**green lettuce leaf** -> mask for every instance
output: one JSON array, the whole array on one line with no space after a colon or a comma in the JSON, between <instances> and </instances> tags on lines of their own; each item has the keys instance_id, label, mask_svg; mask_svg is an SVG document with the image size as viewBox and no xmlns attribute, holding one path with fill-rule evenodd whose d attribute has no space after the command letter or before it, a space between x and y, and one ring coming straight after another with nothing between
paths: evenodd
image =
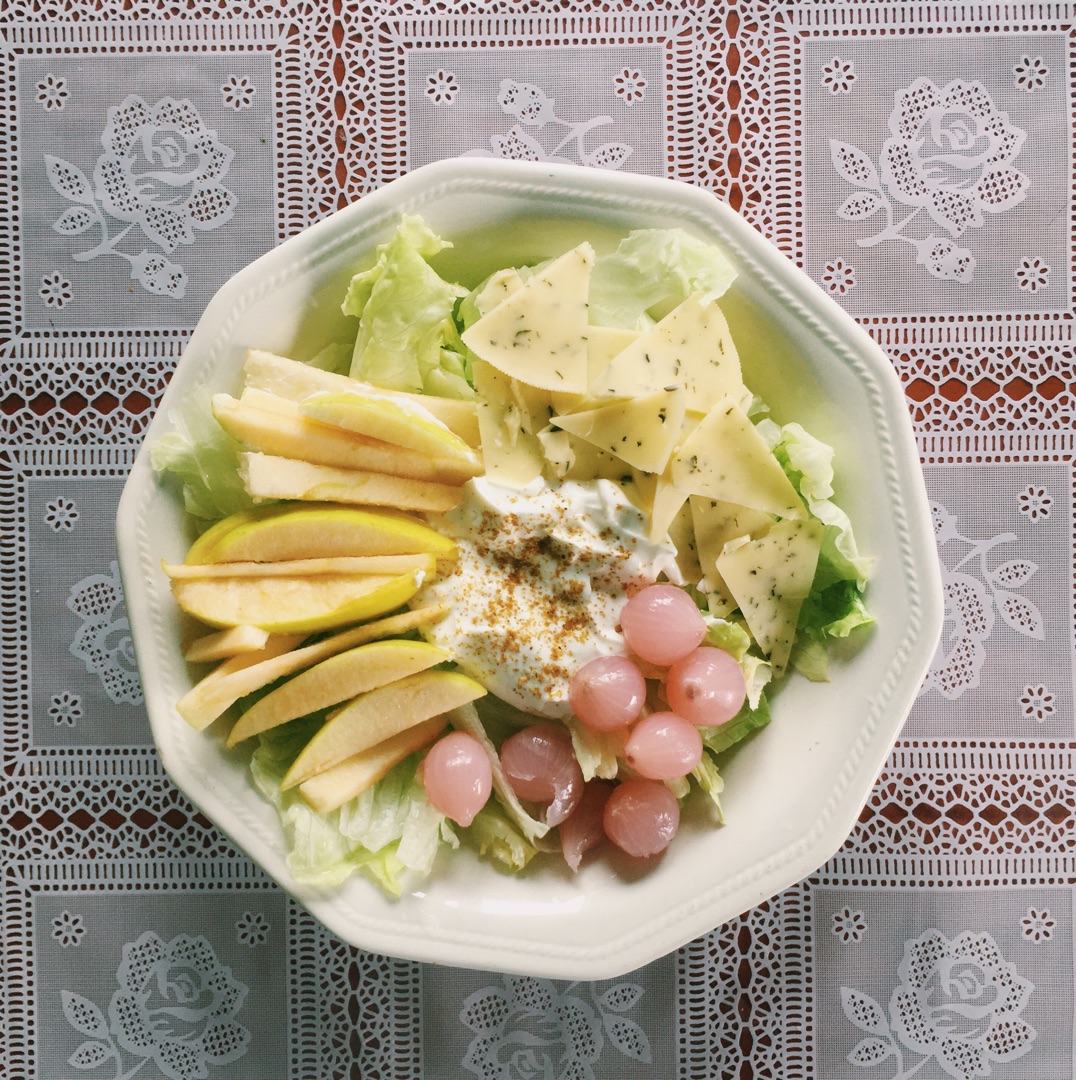
<instances>
[{"instance_id":1,"label":"green lettuce leaf","mask_svg":"<svg viewBox=\"0 0 1076 1080\"><path fill-rule=\"evenodd\" d=\"M638 229L621 241L615 252L598 256L593 267L589 297L591 322L598 325L633 329L645 327L692 294L701 291L716 299L726 292L738 274L725 254L716 246L697 239L682 229Z\"/></svg>"},{"instance_id":2,"label":"green lettuce leaf","mask_svg":"<svg viewBox=\"0 0 1076 1080\"><path fill-rule=\"evenodd\" d=\"M464 834L467 842L477 850L479 855L490 860L504 870L517 873L524 869L537 852L537 848L521 834L496 800L491 799L475 817Z\"/></svg>"},{"instance_id":3,"label":"green lettuce leaf","mask_svg":"<svg viewBox=\"0 0 1076 1080\"><path fill-rule=\"evenodd\" d=\"M238 453L241 448L220 426L212 415L209 399L207 395L195 399L184 412L169 415L175 431L157 439L149 446L149 459L156 472L173 476L181 486L183 504L187 513L205 523L212 522L253 506L253 502L243 486L238 469Z\"/></svg>"},{"instance_id":4,"label":"green lettuce leaf","mask_svg":"<svg viewBox=\"0 0 1076 1080\"><path fill-rule=\"evenodd\" d=\"M451 245L433 233L420 218L405 215L391 239L378 247L374 266L353 276L342 306L343 313L360 319L349 375L384 388L463 398L472 397L465 354L453 316L455 305L467 290L440 277L427 261Z\"/></svg>"},{"instance_id":5,"label":"green lettuce leaf","mask_svg":"<svg viewBox=\"0 0 1076 1080\"><path fill-rule=\"evenodd\" d=\"M725 723L718 726L699 728L705 746L715 754L720 754L742 740L755 731L764 727L771 721L771 713L767 697L763 694L755 708L747 701L737 715Z\"/></svg>"}]
</instances>

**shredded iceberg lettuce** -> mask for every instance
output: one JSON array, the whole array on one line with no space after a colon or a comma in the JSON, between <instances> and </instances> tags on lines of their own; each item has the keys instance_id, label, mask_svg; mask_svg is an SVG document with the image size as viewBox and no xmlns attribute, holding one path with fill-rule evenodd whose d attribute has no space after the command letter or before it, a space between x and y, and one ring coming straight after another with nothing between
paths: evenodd
<instances>
[{"instance_id":1,"label":"shredded iceberg lettuce","mask_svg":"<svg viewBox=\"0 0 1076 1080\"><path fill-rule=\"evenodd\" d=\"M391 239L377 249L375 265L353 276L342 306L343 313L360 319L349 373L354 377L384 388L459 398L472 398L466 355L453 317L456 304L467 290L440 277L427 261L450 246L417 217L405 215Z\"/></svg>"}]
</instances>

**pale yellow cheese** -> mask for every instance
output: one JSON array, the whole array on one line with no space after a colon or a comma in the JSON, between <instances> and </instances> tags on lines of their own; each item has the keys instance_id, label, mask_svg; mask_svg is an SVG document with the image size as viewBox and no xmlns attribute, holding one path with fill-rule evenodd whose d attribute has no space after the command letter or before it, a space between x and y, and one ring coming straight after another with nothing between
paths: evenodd
<instances>
[{"instance_id":1,"label":"pale yellow cheese","mask_svg":"<svg viewBox=\"0 0 1076 1080\"><path fill-rule=\"evenodd\" d=\"M684 393L678 386L634 399L614 402L598 408L555 417L552 423L613 454L630 466L649 472L663 472L679 435L685 412Z\"/></svg>"},{"instance_id":2,"label":"pale yellow cheese","mask_svg":"<svg viewBox=\"0 0 1076 1080\"><path fill-rule=\"evenodd\" d=\"M589 280L595 252L586 242L549 263L507 296L462 334L463 341L476 355L506 375L541 389L577 394L586 391L588 372L587 341Z\"/></svg>"},{"instance_id":3,"label":"pale yellow cheese","mask_svg":"<svg viewBox=\"0 0 1076 1080\"><path fill-rule=\"evenodd\" d=\"M728 542L744 537L753 539L765 534L776 520L774 515L752 508L702 496L690 496L690 509L700 563L706 571L712 571Z\"/></svg>"},{"instance_id":4,"label":"pale yellow cheese","mask_svg":"<svg viewBox=\"0 0 1076 1080\"><path fill-rule=\"evenodd\" d=\"M542 475L545 459L544 449L536 434L547 425L549 416L548 393L523 386L484 361L476 360L473 366L473 376L476 395L477 412L486 476L509 487L521 488Z\"/></svg>"},{"instance_id":5,"label":"pale yellow cheese","mask_svg":"<svg viewBox=\"0 0 1076 1080\"><path fill-rule=\"evenodd\" d=\"M704 496L741 505L787 518L800 519L807 515L802 501L767 444L742 408L729 396L714 405L672 456L670 464L674 484L689 494Z\"/></svg>"},{"instance_id":6,"label":"pale yellow cheese","mask_svg":"<svg viewBox=\"0 0 1076 1080\"><path fill-rule=\"evenodd\" d=\"M791 650L801 607L809 593L814 577L825 526L816 520L794 521L786 519L775 523L764 536L727 549L717 560L717 569L736 602L756 641L769 658L775 675L781 674L786 667Z\"/></svg>"},{"instance_id":7,"label":"pale yellow cheese","mask_svg":"<svg viewBox=\"0 0 1076 1080\"><path fill-rule=\"evenodd\" d=\"M612 359L587 391L593 396L630 397L673 385L684 386L687 410L704 412L725 395L737 397L743 393L743 382L739 359L724 315L716 302L709 301L700 293L689 297Z\"/></svg>"},{"instance_id":8,"label":"pale yellow cheese","mask_svg":"<svg viewBox=\"0 0 1076 1080\"><path fill-rule=\"evenodd\" d=\"M592 385L601 375L613 358L619 354L640 336L638 331L629 329L598 326L588 326L587 331L587 385ZM551 399L555 410L559 413L567 413L593 404L586 394L553 393Z\"/></svg>"}]
</instances>

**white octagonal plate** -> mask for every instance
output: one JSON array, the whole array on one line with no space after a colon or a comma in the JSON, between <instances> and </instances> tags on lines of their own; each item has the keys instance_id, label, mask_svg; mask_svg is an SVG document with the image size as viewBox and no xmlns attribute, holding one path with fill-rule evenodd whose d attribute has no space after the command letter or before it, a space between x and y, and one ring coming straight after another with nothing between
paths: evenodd
<instances>
[{"instance_id":1,"label":"white octagonal plate","mask_svg":"<svg viewBox=\"0 0 1076 1080\"><path fill-rule=\"evenodd\" d=\"M363 878L326 892L298 884L289 876L277 813L252 788L243 753L225 751L221 738L195 732L179 718L174 704L193 682L181 653L180 621L160 562L182 560L192 533L174 491L153 472L145 446L136 460L119 507L117 533L127 603L152 729L165 768L178 787L243 850L339 937L366 949L424 961L561 978L609 978L645 964L745 911L818 869L846 839L905 719L935 650L943 613L936 546L904 394L887 358L860 327L770 244L716 197L682 183L574 167L461 158L424 167L382 188L283 244L229 280L205 311L146 437L146 447L168 431L181 404L216 391L238 392L247 347L306 357L341 336L340 302L350 276L391 233L400 213L417 214L456 245L439 269L472 284L492 268L550 257L587 238L599 247L637 227L678 226L722 246L739 268L739 280L722 302L733 330L749 387L767 399L778 422L796 421L837 448L838 500L850 514L862 550L877 560L867 600L878 622L853 655L835 661L830 682L816 685L792 675L774 699L772 723L734 754L725 769L724 828L688 822L665 855L640 873L610 861L594 861L577 875L541 859L519 877L506 876L465 853L443 857L424 887L393 901Z\"/></svg>"}]
</instances>

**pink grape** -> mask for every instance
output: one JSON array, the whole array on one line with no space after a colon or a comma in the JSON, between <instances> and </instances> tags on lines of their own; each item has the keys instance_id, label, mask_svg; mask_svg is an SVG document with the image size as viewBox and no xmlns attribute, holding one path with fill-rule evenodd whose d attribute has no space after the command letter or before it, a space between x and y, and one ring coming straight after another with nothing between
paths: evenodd
<instances>
[{"instance_id":1,"label":"pink grape","mask_svg":"<svg viewBox=\"0 0 1076 1080\"><path fill-rule=\"evenodd\" d=\"M700 762L703 751L703 743L697 727L672 712L655 712L639 721L632 730L625 748L625 759L628 765L642 776L654 780L667 780L685 776Z\"/></svg>"},{"instance_id":2,"label":"pink grape","mask_svg":"<svg viewBox=\"0 0 1076 1080\"><path fill-rule=\"evenodd\" d=\"M733 718L743 706L746 696L746 685L741 667L730 654L718 648L705 646L696 649L671 666L666 679L666 696L671 709L680 716L697 726L717 726Z\"/></svg>"},{"instance_id":3,"label":"pink grape","mask_svg":"<svg viewBox=\"0 0 1076 1080\"><path fill-rule=\"evenodd\" d=\"M558 825L568 817L582 797L584 785L583 777L568 731L550 724L536 724L521 730L508 737L500 747L499 758L503 772L516 795L521 799L546 804L545 822L551 826Z\"/></svg>"},{"instance_id":4,"label":"pink grape","mask_svg":"<svg viewBox=\"0 0 1076 1080\"><path fill-rule=\"evenodd\" d=\"M439 740L430 748L423 763L421 775L430 805L463 827L469 826L488 800L492 789L492 769L488 756L478 740L466 732L452 732Z\"/></svg>"},{"instance_id":5,"label":"pink grape","mask_svg":"<svg viewBox=\"0 0 1076 1080\"><path fill-rule=\"evenodd\" d=\"M628 600L621 612L621 629L629 648L643 660L656 665L669 665L685 656L699 645L706 633L705 622L699 610L689 595L677 586L656 583L643 589Z\"/></svg>"},{"instance_id":6,"label":"pink grape","mask_svg":"<svg viewBox=\"0 0 1076 1080\"><path fill-rule=\"evenodd\" d=\"M585 853L602 843L606 839L603 824L604 807L614 786L611 782L595 778L586 783L581 800L570 815L558 826L563 857L573 871L578 871Z\"/></svg>"},{"instance_id":7,"label":"pink grape","mask_svg":"<svg viewBox=\"0 0 1076 1080\"><path fill-rule=\"evenodd\" d=\"M629 726L639 716L646 699L646 682L637 665L626 656L600 656L584 664L570 680L569 701L575 716L587 727L597 731L613 731Z\"/></svg>"},{"instance_id":8,"label":"pink grape","mask_svg":"<svg viewBox=\"0 0 1076 1080\"><path fill-rule=\"evenodd\" d=\"M609 796L603 815L603 823L606 835L614 844L630 855L637 857L648 857L658 854L667 847L678 831L680 818L679 805L675 797L663 783L645 778L633 779L620 783Z\"/></svg>"}]
</instances>

